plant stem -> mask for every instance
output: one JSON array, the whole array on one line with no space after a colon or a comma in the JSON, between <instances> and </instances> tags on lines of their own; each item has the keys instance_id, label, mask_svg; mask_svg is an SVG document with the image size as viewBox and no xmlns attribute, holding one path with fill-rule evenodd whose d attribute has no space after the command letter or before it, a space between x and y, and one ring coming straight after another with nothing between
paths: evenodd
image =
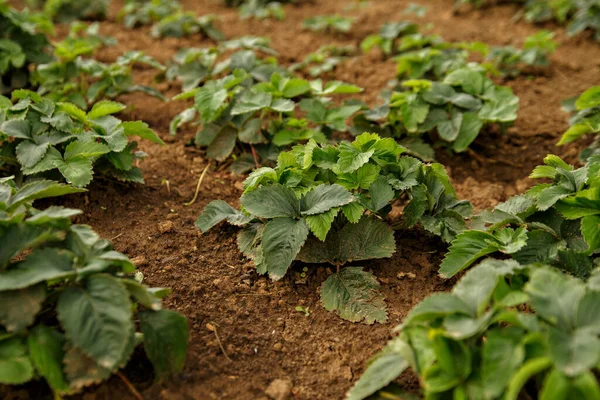
<instances>
[{"instance_id":1,"label":"plant stem","mask_svg":"<svg viewBox=\"0 0 600 400\"><path fill-rule=\"evenodd\" d=\"M202 183L207 171L210 166L210 162L209 162L203 171L198 181L195 193L193 198L190 202L184 203L185 206L189 206L193 204L194 204L197 199L200 189Z\"/></svg>"}]
</instances>

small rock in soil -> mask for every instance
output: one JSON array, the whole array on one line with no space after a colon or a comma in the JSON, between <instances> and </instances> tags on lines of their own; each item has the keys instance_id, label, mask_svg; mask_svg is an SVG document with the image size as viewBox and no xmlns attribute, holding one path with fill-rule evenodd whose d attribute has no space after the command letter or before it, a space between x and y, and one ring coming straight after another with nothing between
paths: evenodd
<instances>
[{"instance_id":1,"label":"small rock in soil","mask_svg":"<svg viewBox=\"0 0 600 400\"><path fill-rule=\"evenodd\" d=\"M288 379L277 379L273 381L268 387L265 392L271 399L276 400L287 400L291 397L292 391L292 386L293 388L292 382Z\"/></svg>"},{"instance_id":2,"label":"small rock in soil","mask_svg":"<svg viewBox=\"0 0 600 400\"><path fill-rule=\"evenodd\" d=\"M137 256L131 259L131 260L133 264L137 267L145 266L148 263L146 257L144 256Z\"/></svg>"},{"instance_id":3,"label":"small rock in soil","mask_svg":"<svg viewBox=\"0 0 600 400\"><path fill-rule=\"evenodd\" d=\"M410 279L415 279L416 277L416 275L414 273L410 272L406 273L404 272L400 272L397 274L397 278L402 280L403 279L407 278Z\"/></svg>"},{"instance_id":4,"label":"small rock in soil","mask_svg":"<svg viewBox=\"0 0 600 400\"><path fill-rule=\"evenodd\" d=\"M164 221L159 224L159 230L161 234L169 233L174 231L174 224L172 221L168 220Z\"/></svg>"}]
</instances>

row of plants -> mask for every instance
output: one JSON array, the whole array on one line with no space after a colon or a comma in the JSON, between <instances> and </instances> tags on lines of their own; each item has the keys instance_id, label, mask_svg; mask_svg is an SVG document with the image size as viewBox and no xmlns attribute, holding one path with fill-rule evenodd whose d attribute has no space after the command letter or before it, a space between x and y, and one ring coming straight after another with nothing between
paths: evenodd
<instances>
[{"instance_id":1,"label":"row of plants","mask_svg":"<svg viewBox=\"0 0 600 400\"><path fill-rule=\"evenodd\" d=\"M500 399L540 398L545 399L597 399L600 395L600 387L596 378L600 356L598 301L600 297L598 258L600 251L600 157L592 156L584 167L577 169L551 154L532 173L532 178L544 178L552 182L536 185L527 192L478 215L471 222L471 228L457 235L440 267L440 275L448 279L488 255L503 253L505 258L501 260L489 258L470 268L450 292L431 295L415 306L397 329L399 335L371 360L364 374L348 394L348 399L363 399L383 388L409 368L419 376L425 398Z\"/></svg>"},{"instance_id":2,"label":"row of plants","mask_svg":"<svg viewBox=\"0 0 600 400\"><path fill-rule=\"evenodd\" d=\"M522 5L522 8L516 16L520 18L524 17L527 21L538 23L553 21L566 26L568 36L575 36L587 30L592 31L595 39L600 41L600 4L594 0L508 0L507 3L517 3ZM493 2L486 0L456 0L456 9L463 4L469 3L479 7L481 6L488 5Z\"/></svg>"}]
</instances>

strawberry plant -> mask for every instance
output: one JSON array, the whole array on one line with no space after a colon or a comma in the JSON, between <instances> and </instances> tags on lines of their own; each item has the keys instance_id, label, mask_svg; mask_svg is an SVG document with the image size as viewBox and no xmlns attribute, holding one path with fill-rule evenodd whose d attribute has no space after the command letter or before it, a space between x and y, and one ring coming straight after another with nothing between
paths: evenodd
<instances>
[{"instance_id":1,"label":"strawberry plant","mask_svg":"<svg viewBox=\"0 0 600 400\"><path fill-rule=\"evenodd\" d=\"M337 15L324 15L320 16L316 16L307 18L303 21L303 28L314 31L337 32L346 33L350 31L354 22L354 18Z\"/></svg>"},{"instance_id":2,"label":"strawberry plant","mask_svg":"<svg viewBox=\"0 0 600 400\"><path fill-rule=\"evenodd\" d=\"M181 10L181 6L177 0L128 0L119 13L118 19L122 21L127 28L131 29L140 26L151 25Z\"/></svg>"},{"instance_id":3,"label":"strawberry plant","mask_svg":"<svg viewBox=\"0 0 600 400\"><path fill-rule=\"evenodd\" d=\"M35 379L44 379L57 398L79 392L86 387L103 381L126 365L136 347L142 343L159 381L172 374L181 372L185 358L188 336L186 317L175 312L161 309L161 299L169 293L168 289L148 287L141 282L141 274L135 275L135 267L128 257L114 250L108 240L102 239L88 226L72 224L69 218L82 212L78 210L55 206L40 211L31 206L32 200L83 191L53 181L39 180L16 189L10 178L0 179L0 233L3 251L0 260L0 298L3 305L0 316L0 384L19 385Z\"/></svg>"},{"instance_id":4,"label":"strawberry plant","mask_svg":"<svg viewBox=\"0 0 600 400\"><path fill-rule=\"evenodd\" d=\"M361 91L358 87L335 81L330 82L325 85L319 80L311 82L303 79L288 77L284 69L281 76L274 68L254 67L255 58L247 59L246 54L253 56L253 52L242 52L240 60L232 55L231 66L245 66L222 78L208 81L201 87L185 93L176 98L194 98L195 105L181 113L171 122L172 133L182 124L194 121L201 126L196 135L196 144L207 148L207 157L222 161L230 157L238 141L251 148L256 168L258 165L258 157L267 162L276 160L278 151L275 146L283 146L313 138L322 143L334 131L344 131L348 129L344 121L362 107L353 105L333 106L326 104L326 96L336 94L355 93ZM305 113L305 118L299 119L293 114L299 109ZM241 171L239 163L234 168Z\"/></svg>"},{"instance_id":5,"label":"strawberry plant","mask_svg":"<svg viewBox=\"0 0 600 400\"><path fill-rule=\"evenodd\" d=\"M557 45L555 41L553 41L554 33L544 30L537 33L526 38L524 44L523 49L517 49L511 46L497 47L492 47L486 55L486 60L490 61L494 69L504 76L514 77L521 74L523 67L545 67L549 65L549 61L548 57L555 52Z\"/></svg>"},{"instance_id":6,"label":"strawberry plant","mask_svg":"<svg viewBox=\"0 0 600 400\"><path fill-rule=\"evenodd\" d=\"M383 350L373 357L363 375L347 395L348 400L364 399L386 386L409 368L419 377L419 383L426 399L502 399L506 400L529 399L596 399L600 397L600 386L597 380L600 351L598 304L600 297L600 269L586 283L550 267L541 265L524 266L512 260L497 260L489 259L467 272L449 293L437 293L429 296L412 309L398 329L399 335L391 340Z\"/></svg>"},{"instance_id":7,"label":"strawberry plant","mask_svg":"<svg viewBox=\"0 0 600 400\"><path fill-rule=\"evenodd\" d=\"M262 20L271 18L279 20L283 20L285 17L284 11L281 3L275 1L264 4L264 0L249 0L239 6L240 15L242 19L253 18Z\"/></svg>"},{"instance_id":8,"label":"strawberry plant","mask_svg":"<svg viewBox=\"0 0 600 400\"><path fill-rule=\"evenodd\" d=\"M498 86L485 76L485 71L481 68L471 66L457 69L448 74L439 83L426 80L408 80L401 83L403 91L393 92L385 104L362 115L355 123L359 125L356 129L368 130L375 126L378 131L383 131L395 136L411 136L436 131L440 139L456 152L462 152L466 150L486 124L494 123L507 124L512 122L516 119L519 100L508 87ZM414 149L410 142L406 142L406 146L416 155L426 159L433 157L433 151L427 144L419 141Z\"/></svg>"},{"instance_id":9,"label":"strawberry plant","mask_svg":"<svg viewBox=\"0 0 600 400\"><path fill-rule=\"evenodd\" d=\"M76 39L68 38L56 46L55 53L57 60L46 64L38 65L35 75L34 81L38 86L38 93L47 96L55 101L66 101L71 102L83 109L88 109L88 105L102 99L114 99L123 93L141 92L163 100L167 100L160 92L149 86L135 84L133 78L133 68L137 65L145 65L162 71L166 68L153 58L138 51L129 51L118 57L116 63L106 64L91 58L84 58L83 55L91 55L97 46L91 45L85 39Z\"/></svg>"},{"instance_id":10,"label":"strawberry plant","mask_svg":"<svg viewBox=\"0 0 600 400\"><path fill-rule=\"evenodd\" d=\"M30 65L51 61L51 56L49 52L50 45L46 35L54 32L53 24L44 15L31 13L26 10L18 11L10 7L6 0L0 0L0 94L10 93L13 89L24 88L29 84L30 76Z\"/></svg>"},{"instance_id":11,"label":"strawberry plant","mask_svg":"<svg viewBox=\"0 0 600 400\"><path fill-rule=\"evenodd\" d=\"M219 41L224 39L224 35L213 24L217 18L213 15L205 15L198 17L192 12L185 12L180 10L161 19L152 27L152 36L156 38L169 37L174 37L179 38L196 34L200 34L213 40Z\"/></svg>"},{"instance_id":12,"label":"strawberry plant","mask_svg":"<svg viewBox=\"0 0 600 400\"><path fill-rule=\"evenodd\" d=\"M440 274L445 277L451 277L486 255L501 252L524 264L539 262L555 266L577 276L587 278L597 263L596 254L600 248L600 203L599 199L600 187L599 173L600 169L600 156L591 157L585 167L575 169L556 156L550 155L544 159L545 165L536 167L530 177L548 179L552 182L538 184L522 195L516 196L496 206L494 210L482 213L473 223L473 229L465 231L456 237L440 267Z\"/></svg>"},{"instance_id":13,"label":"strawberry plant","mask_svg":"<svg viewBox=\"0 0 600 400\"><path fill-rule=\"evenodd\" d=\"M533 0L528 0L525 4L525 8L524 15L527 20L535 22L544 22L550 20L554 20L562 24L567 23L567 32L568 36L574 36L588 29L593 31L596 40L600 40L600 4L594 0L563 0L555 1Z\"/></svg>"},{"instance_id":14,"label":"strawberry plant","mask_svg":"<svg viewBox=\"0 0 600 400\"><path fill-rule=\"evenodd\" d=\"M42 177L63 179L77 187L83 187L89 184L95 171L124 181L143 182L141 171L134 165L138 159L146 157L145 153L136 151L137 143L128 141L128 136L137 136L163 145L162 140L142 121L122 121L112 115L124 109L126 105L108 101L97 102L87 113L70 103L56 103L33 92L21 90L12 93L13 102L0 95L0 167L16 175L19 184L26 178L36 179Z\"/></svg>"},{"instance_id":15,"label":"strawberry plant","mask_svg":"<svg viewBox=\"0 0 600 400\"><path fill-rule=\"evenodd\" d=\"M361 49L365 52L369 52L372 48L379 47L385 55L390 55L397 51L400 39L402 37L409 34L413 34L418 32L418 25L409 21L404 21L402 22L392 22L384 24L381 28L378 34L373 34L366 37L361 43Z\"/></svg>"},{"instance_id":16,"label":"strawberry plant","mask_svg":"<svg viewBox=\"0 0 600 400\"><path fill-rule=\"evenodd\" d=\"M336 266L336 272L329 277L322 287L321 296L325 309L338 311L341 317L350 321L383 322L387 317L383 296L377 292L378 284L374 276L358 266L339 268L350 262L389 257L396 250L392 229L382 220L391 209L391 204L404 197L408 198L401 227L410 227L417 224L448 242L466 227L465 220L470 215L472 208L468 202L458 200L444 168L438 164L426 165L411 157L399 157L404 150L391 138L381 139L378 135L365 133L357 137L352 143L342 142L336 146L317 144L314 140L279 155L277 168L258 168L245 180L240 211L221 200L212 201L199 217L195 225L204 233L222 221L244 228L238 233L238 244L241 252L253 260L259 274L268 274L274 281L284 276L294 260L310 263L327 263Z\"/></svg>"},{"instance_id":17,"label":"strawberry plant","mask_svg":"<svg viewBox=\"0 0 600 400\"><path fill-rule=\"evenodd\" d=\"M563 145L574 141L587 134L600 133L600 86L595 86L585 91L582 95L578 97L574 103L574 107L573 111L578 111L570 120L570 128L564 133L557 145ZM599 139L595 139L593 143L580 154L580 158L584 160L599 153L600 143Z\"/></svg>"},{"instance_id":18,"label":"strawberry plant","mask_svg":"<svg viewBox=\"0 0 600 400\"><path fill-rule=\"evenodd\" d=\"M355 52L354 47L350 46L339 47L334 45L328 45L320 48L315 52L305 56L304 60L298 63L292 64L289 68L290 72L301 71L305 71L312 77L317 77L323 74L333 71L342 62Z\"/></svg>"},{"instance_id":19,"label":"strawberry plant","mask_svg":"<svg viewBox=\"0 0 600 400\"><path fill-rule=\"evenodd\" d=\"M45 0L44 7L43 6L44 13L54 20L61 22L68 22L76 20L97 20L106 18L108 8L110 4L110 0Z\"/></svg>"}]
</instances>

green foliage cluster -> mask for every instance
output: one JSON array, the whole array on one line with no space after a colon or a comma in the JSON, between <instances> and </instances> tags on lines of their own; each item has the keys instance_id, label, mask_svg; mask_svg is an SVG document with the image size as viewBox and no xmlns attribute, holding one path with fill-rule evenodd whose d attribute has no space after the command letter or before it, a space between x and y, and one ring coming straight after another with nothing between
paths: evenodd
<instances>
[{"instance_id":1,"label":"green foliage cluster","mask_svg":"<svg viewBox=\"0 0 600 400\"><path fill-rule=\"evenodd\" d=\"M264 0L249 0L239 6L240 15L242 19L253 18L261 20L271 18L279 20L283 20L286 17L281 3L276 1L264 3Z\"/></svg>"},{"instance_id":2,"label":"green foliage cluster","mask_svg":"<svg viewBox=\"0 0 600 400\"><path fill-rule=\"evenodd\" d=\"M54 61L38 65L33 80L39 93L55 101L68 101L83 109L101 99L113 99L122 94L136 92L141 92L163 100L167 100L160 92L149 86L135 84L133 76L133 68L137 65L143 65L156 69L161 72L166 68L153 58L139 51L129 51L118 57L115 63L107 64L99 61L91 57L96 49L111 42L86 30L86 35L80 36L77 29L63 41L56 44Z\"/></svg>"},{"instance_id":3,"label":"green foliage cluster","mask_svg":"<svg viewBox=\"0 0 600 400\"><path fill-rule=\"evenodd\" d=\"M491 62L493 69L504 76L515 77L520 75L524 66L531 67L547 67L550 63L549 58L556 50L557 44L553 39L554 33L546 30L542 30L537 33L526 38L524 42L523 49L518 49L512 46L494 47L490 49L482 46L486 54L486 60Z\"/></svg>"},{"instance_id":4,"label":"green foliage cluster","mask_svg":"<svg viewBox=\"0 0 600 400\"><path fill-rule=\"evenodd\" d=\"M276 168L263 167L251 173L244 183L244 192L241 198L242 210L237 210L221 200L210 202L195 224L204 233L223 220L243 228L237 237L240 250L255 262L258 273L267 274L273 279L281 279L295 260L311 263L328 263L336 266L338 271L330 276L322 288L321 297L326 310L337 310L342 317L351 321L382 322L387 318L383 298L377 291L378 284L373 276L359 267L345 268L340 271L340 267L348 262L390 257L396 248L392 230L383 220L396 200L407 198L402 226L406 228L417 225L449 242L466 227L465 219L471 215L472 207L468 202L458 200L444 168L438 164L425 164L412 157L400 156L405 150L391 138L381 139L378 135L366 133L357 137L352 143L342 142L337 145L319 145L314 140L280 154Z\"/></svg>"},{"instance_id":5,"label":"green foliage cluster","mask_svg":"<svg viewBox=\"0 0 600 400\"><path fill-rule=\"evenodd\" d=\"M511 0L512 2L522 4L523 7L516 16L522 17L531 22L540 23L554 21L560 24L567 24L567 34L570 36L575 36L586 30L591 30L594 34L595 40L600 40L600 5L597 0ZM479 7L487 4L492 3L485 0L455 0L455 8L459 7L463 4L469 3Z\"/></svg>"},{"instance_id":6,"label":"green foliage cluster","mask_svg":"<svg viewBox=\"0 0 600 400\"><path fill-rule=\"evenodd\" d=\"M128 0L119 13L118 19L123 21L125 27L131 29L140 26L151 25L181 10L180 2L176 0Z\"/></svg>"},{"instance_id":7,"label":"green foliage cluster","mask_svg":"<svg viewBox=\"0 0 600 400\"><path fill-rule=\"evenodd\" d=\"M43 12L54 21L63 22L69 22L77 20L98 20L106 18L111 0L44 0Z\"/></svg>"},{"instance_id":8,"label":"green foliage cluster","mask_svg":"<svg viewBox=\"0 0 600 400\"><path fill-rule=\"evenodd\" d=\"M216 41L224 40L224 35L213 25L217 18L215 15L205 15L197 17L193 12L185 12L178 0L127 0L124 6L118 15L118 19L123 21L124 25L129 29L139 26L148 25L152 25L151 35L156 38L171 37L181 38L199 33Z\"/></svg>"},{"instance_id":9,"label":"green foliage cluster","mask_svg":"<svg viewBox=\"0 0 600 400\"><path fill-rule=\"evenodd\" d=\"M600 398L600 388L597 378L600 355L600 335L598 311L600 307L600 270L596 270L586 283L550 267L540 264L524 266L513 260L499 260L489 259L468 271L449 293L432 294L413 308L398 329L400 333L380 352L371 360L365 373L348 394L347 400L362 400L384 387L409 368L419 376L420 385L427 399L495 399L514 400L526 398L556 400Z\"/></svg>"},{"instance_id":10,"label":"green foliage cluster","mask_svg":"<svg viewBox=\"0 0 600 400\"><path fill-rule=\"evenodd\" d=\"M232 72L221 78L207 81L200 87L179 95L179 99L194 98L194 105L176 116L171 125L173 134L183 123L193 122L200 127L196 136L196 145L207 147L207 156L222 162L229 157L238 143L252 146L259 153L254 155L255 165L259 156L265 162L276 160L279 148L312 138L323 143L335 131L342 132L347 130L346 119L359 110L361 105L333 106L327 97L336 94L348 94L360 92L361 88L338 81L331 81L325 84L320 80L309 81L291 76L274 62L260 60L252 50L245 50L235 53L217 67L219 71L228 70ZM235 167L239 171L253 168L245 155ZM302 112L303 117L299 118L298 112Z\"/></svg>"},{"instance_id":11,"label":"green foliage cluster","mask_svg":"<svg viewBox=\"0 0 600 400\"><path fill-rule=\"evenodd\" d=\"M354 22L354 18L341 16L342 15L327 15L315 16L307 18L303 21L303 27L312 31L322 31L330 33L338 32L343 33L349 33Z\"/></svg>"},{"instance_id":12,"label":"green foliage cluster","mask_svg":"<svg viewBox=\"0 0 600 400\"><path fill-rule=\"evenodd\" d=\"M369 52L372 48L379 47L385 55L390 55L400 51L406 51L405 44L401 46L400 41L404 42L406 36L410 36L418 33L419 29L418 25L409 21L403 21L401 22L393 22L385 23L380 29L379 33L367 36L361 43L361 49L365 52Z\"/></svg>"},{"instance_id":13,"label":"green foliage cluster","mask_svg":"<svg viewBox=\"0 0 600 400\"><path fill-rule=\"evenodd\" d=\"M289 69L291 72L300 71L307 72L312 77L318 77L326 73L332 72L339 64L355 52L355 48L352 46L345 46L328 45L320 47L316 52L308 54L301 62L290 65Z\"/></svg>"},{"instance_id":14,"label":"green foliage cluster","mask_svg":"<svg viewBox=\"0 0 600 400\"><path fill-rule=\"evenodd\" d=\"M450 277L471 265L485 255L501 252L524 264L539 262L557 267L582 278L588 277L597 263L596 254L600 248L600 156L591 157L585 167L575 169L556 156L550 155L544 159L545 165L536 167L530 177L537 179L550 179L551 183L538 184L522 195L514 197L496 206L494 210L482 213L474 222L474 229L466 231L456 237L440 267L440 274L445 277Z\"/></svg>"},{"instance_id":15,"label":"green foliage cluster","mask_svg":"<svg viewBox=\"0 0 600 400\"><path fill-rule=\"evenodd\" d=\"M561 24L567 24L567 35L574 36L586 30L590 30L594 32L594 36L596 40L600 40L600 4L595 0L526 0L524 7L524 15L527 20L535 22L544 22L553 20Z\"/></svg>"},{"instance_id":16,"label":"green foliage cluster","mask_svg":"<svg viewBox=\"0 0 600 400\"><path fill-rule=\"evenodd\" d=\"M595 86L588 89L575 100L573 107L569 107L569 111L577 111L570 120L570 128L564 133L557 145L562 145L573 142L587 134L595 134L600 133L600 86ZM600 154L600 140L597 136L593 143L581 152L580 157L583 161L594 155Z\"/></svg>"},{"instance_id":17,"label":"green foliage cluster","mask_svg":"<svg viewBox=\"0 0 600 400\"><path fill-rule=\"evenodd\" d=\"M53 23L43 15L32 13L26 10L20 11L10 7L6 0L0 0L0 94L6 94L15 89L27 87L30 77L29 65L47 62L51 60L49 52L49 42L46 35L54 31Z\"/></svg>"},{"instance_id":18,"label":"green foliage cluster","mask_svg":"<svg viewBox=\"0 0 600 400\"><path fill-rule=\"evenodd\" d=\"M162 144L162 140L144 123L140 121L123 122L112 115L124 109L124 104L108 101L97 102L87 113L70 103L56 102L29 91L21 90L12 92L12 101L0 95L0 167L15 175L19 184L26 178L32 180L41 177L64 179L76 187L83 187L89 184L95 171L121 180L144 183L141 171L134 165L137 160L146 156L144 152L136 151L137 143L128 141L129 136L136 136Z\"/></svg>"},{"instance_id":19,"label":"green foliage cluster","mask_svg":"<svg viewBox=\"0 0 600 400\"><path fill-rule=\"evenodd\" d=\"M406 80L401 83L402 91L393 92L383 105L359 115L355 119L354 131L377 131L387 136L408 137L402 143L415 155L425 160L433 160L433 150L428 143L423 142L419 135L436 131L440 139L456 152L464 152L486 124L495 123L505 124L512 123L516 118L519 101L510 88L493 84L492 80L486 77L485 70L479 66L470 65L451 71L439 81L419 80Z\"/></svg>"},{"instance_id":20,"label":"green foliage cluster","mask_svg":"<svg viewBox=\"0 0 600 400\"><path fill-rule=\"evenodd\" d=\"M147 287L141 283L141 275L134 275L135 267L125 255L113 250L109 241L101 238L88 226L71 224L70 217L80 214L79 210L53 206L42 211L32 207L31 202L36 199L58 196L83 191L51 181L40 180L26 184L17 189L9 177L0 180L0 235L2 242L0 264L0 384L19 385L34 379L44 379L58 398L81 391L84 387L101 382L126 364L136 347L143 343L145 351L154 367L156 378L160 379L181 371L185 357L188 337L186 318L175 312L161 309L161 298L169 294L169 289Z\"/></svg>"}]
</instances>

